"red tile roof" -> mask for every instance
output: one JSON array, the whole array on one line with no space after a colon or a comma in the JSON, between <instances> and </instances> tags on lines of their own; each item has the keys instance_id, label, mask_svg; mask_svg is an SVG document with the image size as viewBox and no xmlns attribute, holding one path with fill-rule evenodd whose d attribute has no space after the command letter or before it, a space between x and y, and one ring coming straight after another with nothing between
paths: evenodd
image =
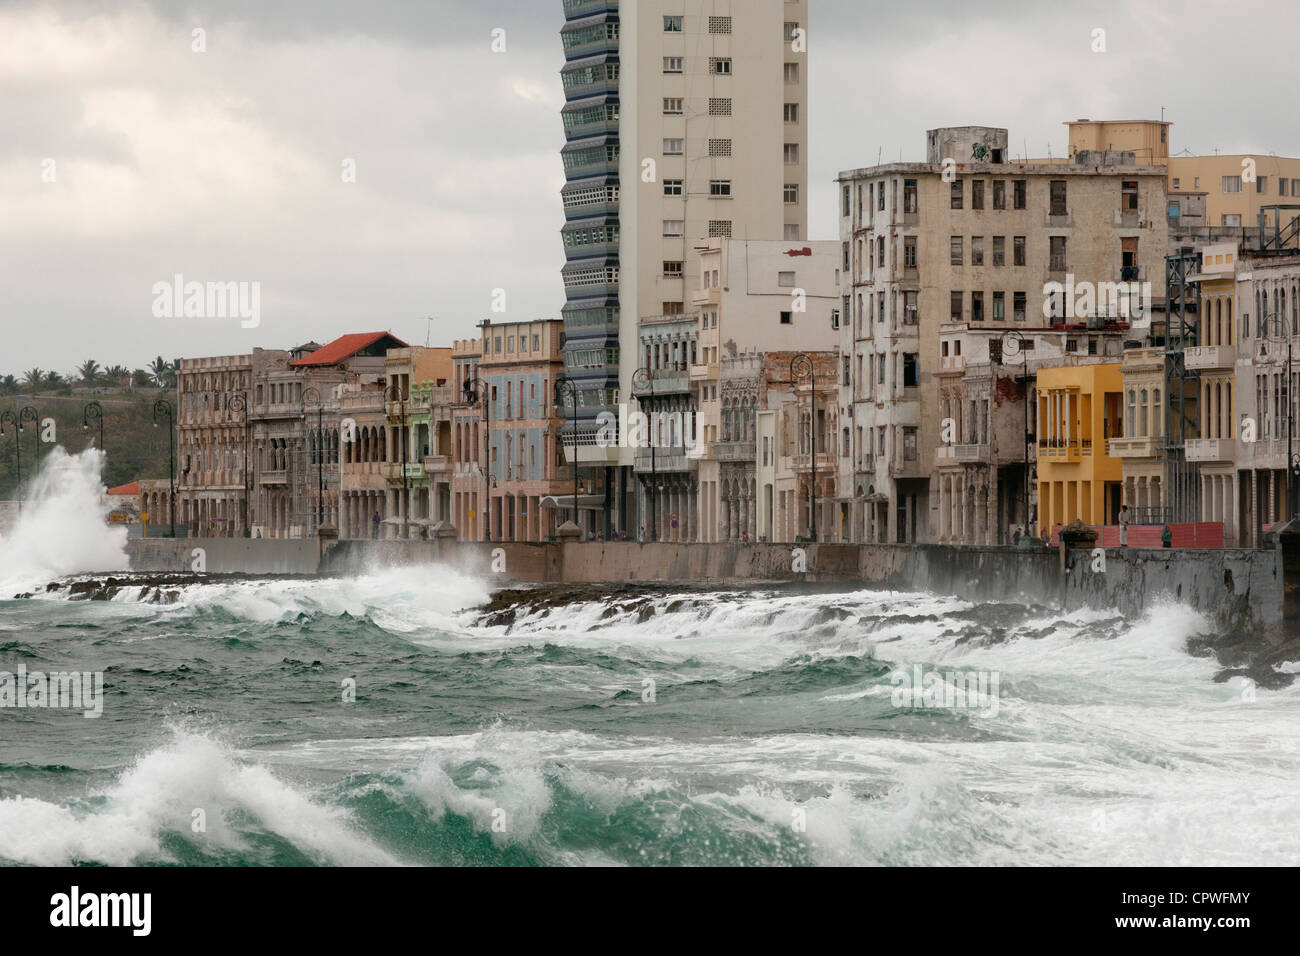
<instances>
[{"instance_id":1,"label":"red tile roof","mask_svg":"<svg viewBox=\"0 0 1300 956\"><path fill-rule=\"evenodd\" d=\"M318 367L334 365L385 338L391 338L394 344L389 346L395 348L407 347L406 343L386 332L355 333L344 335L314 352L295 362L291 363L291 367Z\"/></svg>"},{"instance_id":2,"label":"red tile roof","mask_svg":"<svg viewBox=\"0 0 1300 956\"><path fill-rule=\"evenodd\" d=\"M140 482L137 480L108 490L107 495L138 495L140 492Z\"/></svg>"}]
</instances>

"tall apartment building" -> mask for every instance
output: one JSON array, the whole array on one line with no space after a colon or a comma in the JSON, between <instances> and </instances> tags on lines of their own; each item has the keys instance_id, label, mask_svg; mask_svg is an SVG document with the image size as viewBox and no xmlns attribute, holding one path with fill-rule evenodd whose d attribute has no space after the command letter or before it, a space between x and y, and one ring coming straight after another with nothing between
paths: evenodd
<instances>
[{"instance_id":1,"label":"tall apartment building","mask_svg":"<svg viewBox=\"0 0 1300 956\"><path fill-rule=\"evenodd\" d=\"M250 490L251 463L247 459L248 406L252 371L251 354L182 359L177 378L176 438L177 464L177 526L186 528L191 536L216 537L244 537L251 520L247 506ZM161 514L154 514L151 520L158 525Z\"/></svg>"},{"instance_id":2,"label":"tall apartment building","mask_svg":"<svg viewBox=\"0 0 1300 956\"><path fill-rule=\"evenodd\" d=\"M804 239L807 227L807 0L757 0L728 6L696 0L564 0L564 169L565 372L580 390L580 422L574 452L582 464L607 471L614 512L602 521L614 529L633 531L637 522L632 450L597 446L597 416L632 395L640 317L686 312L688 291L700 285L691 249L703 238Z\"/></svg>"},{"instance_id":3,"label":"tall apartment building","mask_svg":"<svg viewBox=\"0 0 1300 956\"><path fill-rule=\"evenodd\" d=\"M1104 341L1131 333L1132 290L1123 284L1151 282L1153 298L1162 284L1169 229L1165 213L1165 166L1140 164L1132 152L1079 153L1068 162L1009 162L1007 130L981 126L929 130L926 162L890 164L841 172L841 353L848 364L840 397L840 415L851 431L840 458L841 484L854 489L849 528L836 530L853 541L928 542L954 525L938 518L955 510L940 489L969 490L970 482L950 481L931 487L938 464L983 469L982 518L965 525L985 537L957 539L983 544L990 528L1004 529L1031 518L1025 495L998 492L997 483L1018 490L1034 483L1025 473L1025 428L1015 423L1001 440L959 440L938 413L946 397L961 406L1034 402L1032 381L1000 386L986 368L948 383L949 395L939 393L954 331L991 339L979 350L1003 363L1003 338L1014 330L1027 351L1046 338L1083 363L1099 361ZM955 443L976 448L977 461L941 457L941 449ZM1033 379L1035 363L1026 358L1021 379ZM976 422L1000 417L984 412Z\"/></svg>"}]
</instances>

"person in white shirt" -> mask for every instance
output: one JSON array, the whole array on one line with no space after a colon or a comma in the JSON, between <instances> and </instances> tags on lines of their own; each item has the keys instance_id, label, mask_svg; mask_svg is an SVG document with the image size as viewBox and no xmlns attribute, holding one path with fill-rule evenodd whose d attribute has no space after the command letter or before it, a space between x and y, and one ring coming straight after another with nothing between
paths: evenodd
<instances>
[{"instance_id":1,"label":"person in white shirt","mask_svg":"<svg viewBox=\"0 0 1300 956\"><path fill-rule=\"evenodd\" d=\"M1120 510L1118 519L1120 530L1120 547L1127 547L1128 530L1130 522L1130 515L1127 505L1123 505Z\"/></svg>"}]
</instances>

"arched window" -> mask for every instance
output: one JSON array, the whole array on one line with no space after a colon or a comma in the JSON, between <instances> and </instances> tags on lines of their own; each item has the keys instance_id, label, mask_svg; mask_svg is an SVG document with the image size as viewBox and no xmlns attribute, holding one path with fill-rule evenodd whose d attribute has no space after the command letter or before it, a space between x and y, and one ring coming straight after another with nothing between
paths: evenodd
<instances>
[{"instance_id":1,"label":"arched window","mask_svg":"<svg viewBox=\"0 0 1300 956\"><path fill-rule=\"evenodd\" d=\"M1129 405L1128 418L1126 430L1127 437L1131 438L1136 437L1137 409L1136 389L1129 389Z\"/></svg>"},{"instance_id":2,"label":"arched window","mask_svg":"<svg viewBox=\"0 0 1300 956\"><path fill-rule=\"evenodd\" d=\"M1148 393L1146 389L1142 389L1140 395L1139 426L1138 437L1148 437Z\"/></svg>"},{"instance_id":3,"label":"arched window","mask_svg":"<svg viewBox=\"0 0 1300 956\"><path fill-rule=\"evenodd\" d=\"M1161 402L1161 394L1159 388L1152 391L1152 435L1158 437L1164 435L1164 417Z\"/></svg>"}]
</instances>

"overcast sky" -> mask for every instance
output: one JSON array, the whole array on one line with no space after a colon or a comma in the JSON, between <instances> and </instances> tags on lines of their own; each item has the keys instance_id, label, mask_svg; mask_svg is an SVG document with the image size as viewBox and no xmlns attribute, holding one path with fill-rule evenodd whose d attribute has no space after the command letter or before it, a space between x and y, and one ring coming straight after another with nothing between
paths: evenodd
<instances>
[{"instance_id":1,"label":"overcast sky","mask_svg":"<svg viewBox=\"0 0 1300 956\"><path fill-rule=\"evenodd\" d=\"M509 319L557 317L563 301L561 243L561 0L257 0L0 2L0 375L36 366L67 372L84 358L141 368L152 358L226 354L384 328L415 344L465 338L490 310L492 289L505 288ZM1300 3L1282 2L966 2L876 4L860 0L812 0L809 30L811 239L835 237L835 173L883 160L924 160L924 129L945 125L1007 126L1013 154L1064 154L1067 118L1160 118L1173 120L1173 150L1300 154L1294 46ZM179 273L188 280L260 282L261 324L247 329L235 318L155 318L153 286ZM493 28L505 29L506 53L491 52ZM1094 29L1105 29L1106 53L1092 53ZM356 182L343 183L343 162L355 160ZM194 29L203 29L206 52L192 52Z\"/></svg>"}]
</instances>

